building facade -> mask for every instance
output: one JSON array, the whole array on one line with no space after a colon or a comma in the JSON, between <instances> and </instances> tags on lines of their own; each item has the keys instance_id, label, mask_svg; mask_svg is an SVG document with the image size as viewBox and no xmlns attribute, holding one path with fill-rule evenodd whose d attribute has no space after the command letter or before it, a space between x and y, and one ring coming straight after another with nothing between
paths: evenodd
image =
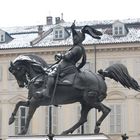
<instances>
[{"instance_id":1,"label":"building facade","mask_svg":"<svg viewBox=\"0 0 140 140\"><path fill-rule=\"evenodd\" d=\"M9 73L8 68L10 64L17 56L28 53L40 56L49 64L54 64L54 55L58 53L63 53L70 48L71 48L73 43L70 28L71 24L60 20L61 21L54 24L44 25L25 27L18 27L4 28L0 29L0 100L0 137L4 139L11 135L17 135L21 130L25 123L28 110L28 108L20 107L16 116L15 122L9 126L8 124L9 118L17 102L23 100L27 100L27 96L28 90L25 88L19 88L15 78ZM100 40L96 40L87 35L83 44L86 50L87 56L87 62L84 69L89 69L94 72L96 72L100 69L104 69L115 63L121 63L126 66L131 76L140 83L140 19L128 19L130 20L114 21L100 21L82 22L76 23L77 30L79 30L85 25L89 25L101 31L103 34ZM106 134L113 138L113 140L121 140L121 135L125 133L128 135L130 140L140 140L140 126L138 125L140 122L140 93L130 89L125 88L120 84L110 79L106 78L107 88L108 86L107 94L107 98L103 101L105 105L111 108L111 112L104 121L101 127L101 132ZM52 107L52 132L55 134L61 134L61 132L70 127L79 120L80 104L76 102L75 104ZM49 133L49 111L50 107L39 107L33 117L27 135L43 135ZM81 128L77 129L74 133L81 133L82 130L85 133L94 133L95 120L102 114L94 109L89 113L87 123Z\"/></svg>"}]
</instances>

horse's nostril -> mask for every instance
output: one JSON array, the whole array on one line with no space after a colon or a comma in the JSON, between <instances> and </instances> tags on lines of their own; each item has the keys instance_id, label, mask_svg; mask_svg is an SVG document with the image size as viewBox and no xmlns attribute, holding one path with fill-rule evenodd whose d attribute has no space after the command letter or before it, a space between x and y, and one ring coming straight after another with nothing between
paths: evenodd
<instances>
[{"instance_id":1,"label":"horse's nostril","mask_svg":"<svg viewBox=\"0 0 140 140\"><path fill-rule=\"evenodd\" d=\"M23 88L25 86L23 85L19 85L20 88Z\"/></svg>"}]
</instances>

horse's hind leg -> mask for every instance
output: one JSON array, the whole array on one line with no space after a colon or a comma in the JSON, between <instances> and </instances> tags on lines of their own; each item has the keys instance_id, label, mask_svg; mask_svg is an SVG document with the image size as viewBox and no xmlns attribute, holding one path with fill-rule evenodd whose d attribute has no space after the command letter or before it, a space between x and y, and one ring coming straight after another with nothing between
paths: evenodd
<instances>
[{"instance_id":1,"label":"horse's hind leg","mask_svg":"<svg viewBox=\"0 0 140 140\"><path fill-rule=\"evenodd\" d=\"M103 120L104 120L111 110L111 109L106 106L103 104L99 102L98 104L97 102L97 106L95 108L99 110L100 111L102 111L102 115L101 116L96 123L94 133L97 133L95 134L99 133L100 129L100 127L99 127L101 124Z\"/></svg>"},{"instance_id":2,"label":"horse's hind leg","mask_svg":"<svg viewBox=\"0 0 140 140\"><path fill-rule=\"evenodd\" d=\"M91 107L90 107L86 104L81 104L82 108L81 109L81 116L78 122L73 126L69 129L63 132L62 135L67 135L65 134L73 133L75 130L76 129L81 125L85 123L87 121L87 117L89 110L90 112Z\"/></svg>"},{"instance_id":3,"label":"horse's hind leg","mask_svg":"<svg viewBox=\"0 0 140 140\"><path fill-rule=\"evenodd\" d=\"M15 116L20 106L24 106L28 107L29 105L29 101L19 101L16 105L14 111L12 113L10 118L9 119L9 125L10 125L14 122L15 118Z\"/></svg>"}]
</instances>

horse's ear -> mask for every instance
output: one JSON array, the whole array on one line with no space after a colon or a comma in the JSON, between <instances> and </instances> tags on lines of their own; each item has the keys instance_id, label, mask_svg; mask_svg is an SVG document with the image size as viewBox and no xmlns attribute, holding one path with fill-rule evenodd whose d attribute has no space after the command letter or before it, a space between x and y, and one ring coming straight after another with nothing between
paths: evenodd
<instances>
[{"instance_id":1,"label":"horse's ear","mask_svg":"<svg viewBox=\"0 0 140 140\"><path fill-rule=\"evenodd\" d=\"M13 67L14 67L14 65L12 61L10 61L10 66Z\"/></svg>"},{"instance_id":2,"label":"horse's ear","mask_svg":"<svg viewBox=\"0 0 140 140\"><path fill-rule=\"evenodd\" d=\"M9 70L11 73L14 65L12 61L10 61L10 65Z\"/></svg>"}]
</instances>

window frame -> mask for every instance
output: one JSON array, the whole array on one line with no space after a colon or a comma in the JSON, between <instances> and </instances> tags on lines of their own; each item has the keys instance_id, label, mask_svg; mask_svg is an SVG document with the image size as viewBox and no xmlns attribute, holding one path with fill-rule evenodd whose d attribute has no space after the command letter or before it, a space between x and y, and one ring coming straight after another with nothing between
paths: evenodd
<instances>
[{"instance_id":1,"label":"window frame","mask_svg":"<svg viewBox=\"0 0 140 140\"><path fill-rule=\"evenodd\" d=\"M5 32L0 30L0 41L1 43L5 42Z\"/></svg>"},{"instance_id":2,"label":"window frame","mask_svg":"<svg viewBox=\"0 0 140 140\"><path fill-rule=\"evenodd\" d=\"M119 26L121 25L117 26L114 26L114 36L122 36L123 34L123 26Z\"/></svg>"},{"instance_id":3,"label":"window frame","mask_svg":"<svg viewBox=\"0 0 140 140\"><path fill-rule=\"evenodd\" d=\"M2 77L3 69L1 64L0 67L0 80L1 82L3 78Z\"/></svg>"},{"instance_id":4,"label":"window frame","mask_svg":"<svg viewBox=\"0 0 140 140\"><path fill-rule=\"evenodd\" d=\"M17 133L20 133L22 129L25 125L26 120L27 118L28 108L26 107L21 106L20 108L19 106L19 109L15 117L14 128L14 134L17 135L19 134ZM29 128L27 133L29 134L30 129ZM23 123L24 123L24 125L20 125ZM23 112L24 110L24 114Z\"/></svg>"},{"instance_id":5,"label":"window frame","mask_svg":"<svg viewBox=\"0 0 140 140\"><path fill-rule=\"evenodd\" d=\"M120 103L111 103L110 105L109 103L109 108L111 108L111 113L110 111L109 118L108 117L109 120L109 133L112 134L122 134L123 132L123 105ZM121 107L120 108L120 113L121 114L117 113L117 106ZM116 121L119 121L120 118L120 124L119 125L121 126L118 126L118 122ZM119 128L120 130L120 132L117 128L117 127L121 127ZM114 110L114 113L112 107L110 106L113 106ZM113 121L113 125L112 122L111 121ZM111 128L112 125L113 128ZM114 128L114 132L113 130ZM114 120L111 120L112 119Z\"/></svg>"},{"instance_id":6,"label":"window frame","mask_svg":"<svg viewBox=\"0 0 140 140\"><path fill-rule=\"evenodd\" d=\"M48 106L50 107L46 107L45 112L45 125L46 123L45 127L46 125L45 130L45 134L49 134L49 130L50 132L49 127L50 123L49 125L50 118L48 117L50 117L49 112L50 114L49 110L51 109L51 111L52 115L51 113L52 119L52 125L51 123L52 127L51 125L52 129L52 131L51 129L52 133L57 134L58 132L58 108L56 107Z\"/></svg>"},{"instance_id":7,"label":"window frame","mask_svg":"<svg viewBox=\"0 0 140 140\"><path fill-rule=\"evenodd\" d=\"M60 28L55 28L53 31L53 36L54 40L60 40L64 39L64 29L59 27Z\"/></svg>"}]
</instances>

